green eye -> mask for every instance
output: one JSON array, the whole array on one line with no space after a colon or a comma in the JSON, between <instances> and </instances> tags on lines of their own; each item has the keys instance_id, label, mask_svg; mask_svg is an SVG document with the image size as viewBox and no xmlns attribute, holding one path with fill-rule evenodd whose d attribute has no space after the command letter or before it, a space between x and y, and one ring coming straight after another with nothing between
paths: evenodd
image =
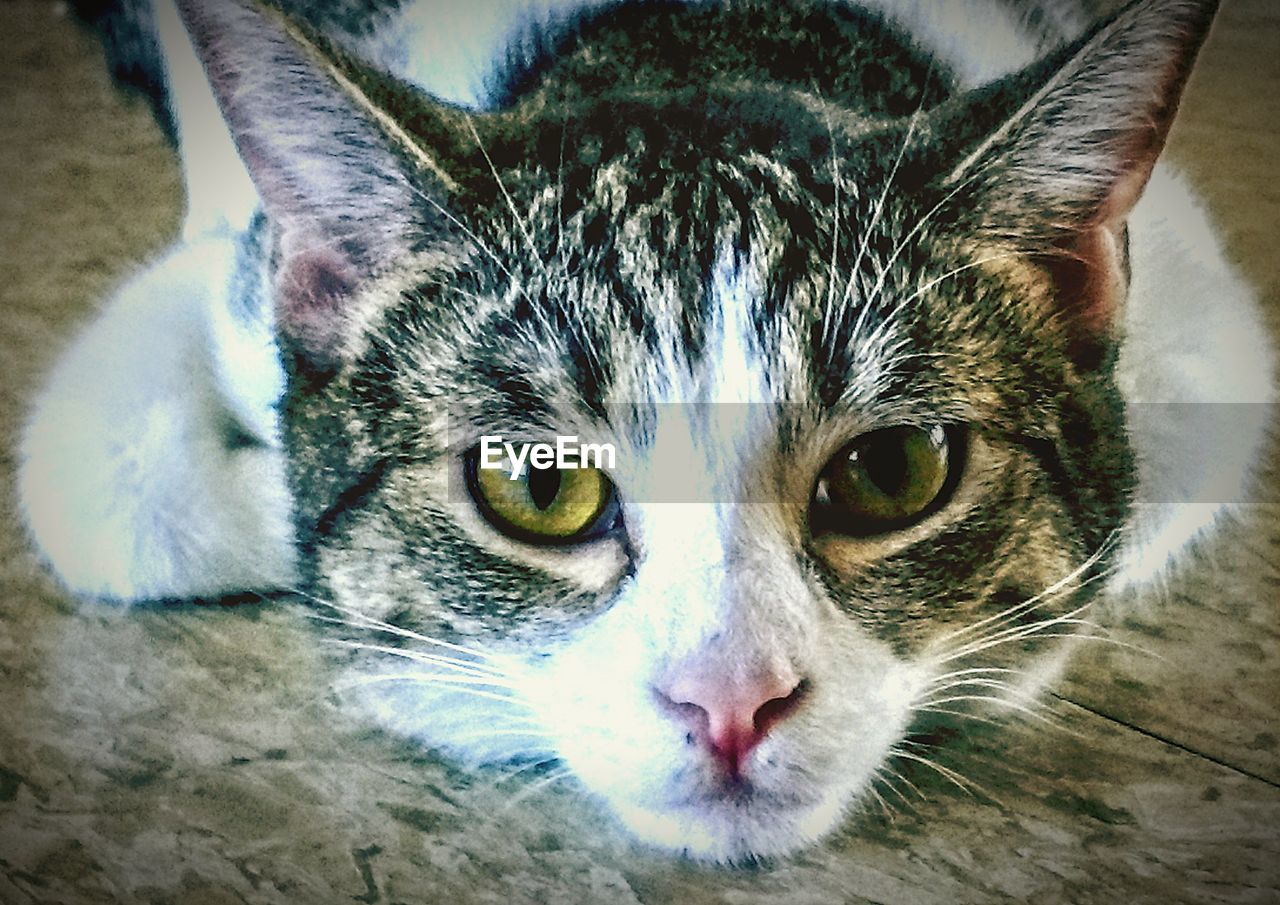
<instances>
[{"instance_id":1,"label":"green eye","mask_svg":"<svg viewBox=\"0 0 1280 905\"><path fill-rule=\"evenodd\" d=\"M906 526L924 515L942 496L951 472L951 447L947 431L940 425L929 428L897 427L878 430L859 437L843 448L824 468L815 491L815 505L824 529L843 534L866 536Z\"/></svg>"},{"instance_id":2,"label":"green eye","mask_svg":"<svg viewBox=\"0 0 1280 905\"><path fill-rule=\"evenodd\" d=\"M602 470L591 467L567 469L526 467L519 477L512 479L510 468L480 468L478 453L473 453L468 460L467 474L470 492L484 515L500 531L520 540L548 545L564 545L585 541L604 534L612 525L618 514L613 486Z\"/></svg>"}]
</instances>

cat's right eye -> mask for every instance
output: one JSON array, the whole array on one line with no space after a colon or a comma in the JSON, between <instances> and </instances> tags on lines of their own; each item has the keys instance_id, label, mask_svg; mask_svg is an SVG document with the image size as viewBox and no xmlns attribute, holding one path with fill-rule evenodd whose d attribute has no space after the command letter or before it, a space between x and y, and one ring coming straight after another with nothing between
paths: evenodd
<instances>
[{"instance_id":1,"label":"cat's right eye","mask_svg":"<svg viewBox=\"0 0 1280 905\"><path fill-rule=\"evenodd\" d=\"M530 465L513 478L509 461L497 468L481 467L479 451L474 449L465 459L468 488L480 511L489 523L505 534L518 540L541 545L571 545L603 537L618 523L619 511L614 485L601 469L589 467L559 469L553 466L541 468Z\"/></svg>"},{"instance_id":2,"label":"cat's right eye","mask_svg":"<svg viewBox=\"0 0 1280 905\"><path fill-rule=\"evenodd\" d=\"M811 512L813 527L818 531L865 537L905 527L917 521L940 506L953 481L953 471L958 465L952 433L939 424L924 428L911 426L885 428L862 435L841 449L824 467L815 489Z\"/></svg>"}]
</instances>

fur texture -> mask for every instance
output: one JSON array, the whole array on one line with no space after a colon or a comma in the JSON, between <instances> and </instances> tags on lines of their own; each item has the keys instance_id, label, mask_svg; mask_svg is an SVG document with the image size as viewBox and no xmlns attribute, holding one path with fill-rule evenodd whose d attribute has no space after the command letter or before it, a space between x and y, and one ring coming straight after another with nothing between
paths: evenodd
<instances>
[{"instance_id":1,"label":"fur texture","mask_svg":"<svg viewBox=\"0 0 1280 905\"><path fill-rule=\"evenodd\" d=\"M424 23L421 10L376 10L370 27L296 24L273 11L229 3L182 3L189 45L167 12L159 16L171 67L200 58L207 82L171 74L193 201L183 246L127 286L56 372L25 437L22 489L32 533L74 590L123 600L295 587L343 621L372 706L391 724L465 760L558 761L647 843L727 861L791 851L825 834L959 697L1020 706L1061 661L1058 636L1072 633L1104 585L1117 594L1151 579L1243 489L1262 424L1215 447L1192 435L1171 403L1269 402L1272 365L1247 291L1226 265L1204 217L1156 160L1213 4L1138 2L1038 61L1084 18L993 0L974 12L992 46L960 46L943 5L854 8L805 3L653 4L542 14L502 48L483 15L469 35L493 60L484 97L410 65L396 77L360 59L361 48L392 60ZM524 544L489 523L466 490L465 455L486 432L539 440L558 432L617 444L619 519L607 533L572 547ZM852 439L904 425L947 431L956 475L936 507L902 528L861 538L814 518L814 478ZM778 677L791 709L729 778L680 715L678 687L749 687ZM223 210L198 188L234 143L263 211L247 214L239 189ZM134 338L162 329L174 357L130 354ZM201 156L213 100L229 128ZM1233 491L1211 502L1197 496L1208 483ZM1218 313L1207 329L1199 313L1209 295Z\"/></svg>"}]
</instances>

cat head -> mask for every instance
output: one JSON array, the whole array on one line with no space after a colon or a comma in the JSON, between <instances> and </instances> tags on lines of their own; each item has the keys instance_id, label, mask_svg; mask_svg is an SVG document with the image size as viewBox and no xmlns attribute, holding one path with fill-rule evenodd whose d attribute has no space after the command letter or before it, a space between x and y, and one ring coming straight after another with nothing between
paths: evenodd
<instances>
[{"instance_id":1,"label":"cat head","mask_svg":"<svg viewBox=\"0 0 1280 905\"><path fill-rule=\"evenodd\" d=\"M464 760L556 760L646 842L719 860L788 852L827 833L900 758L919 759L909 734L975 699L1017 703L1039 685L1100 586L1128 513L1134 469L1113 369L1126 284L1125 220L1153 168L1214 4L1138 1L1046 61L972 93L952 93L945 72L912 83L906 112L860 107L840 94L733 72L692 85L627 77L586 92L552 70L496 113L474 114L437 101L370 68L266 8L184 0L181 9L272 228L275 319L291 383L281 408L308 591L367 632L358 659L387 721ZM483 437L519 444L571 437L615 452L612 468L513 468Z\"/></svg>"}]
</instances>

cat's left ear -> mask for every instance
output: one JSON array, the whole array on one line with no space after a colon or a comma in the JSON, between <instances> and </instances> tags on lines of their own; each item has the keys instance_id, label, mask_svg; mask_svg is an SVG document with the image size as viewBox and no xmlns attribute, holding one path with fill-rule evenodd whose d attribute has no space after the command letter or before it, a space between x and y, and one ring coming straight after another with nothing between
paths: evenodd
<instances>
[{"instance_id":1,"label":"cat's left ear","mask_svg":"<svg viewBox=\"0 0 1280 905\"><path fill-rule=\"evenodd\" d=\"M1063 304L1070 309L1073 322L1087 331L1104 329L1113 322L1122 286L1123 232L1126 218L1143 192L1168 135L1183 90L1218 5L1216 0L1137 0L1043 65L975 94L954 122L980 122L993 104L1015 106L1013 115L966 147L940 187L962 199L980 232L1011 242L1043 259L1054 275Z\"/></svg>"}]
</instances>

